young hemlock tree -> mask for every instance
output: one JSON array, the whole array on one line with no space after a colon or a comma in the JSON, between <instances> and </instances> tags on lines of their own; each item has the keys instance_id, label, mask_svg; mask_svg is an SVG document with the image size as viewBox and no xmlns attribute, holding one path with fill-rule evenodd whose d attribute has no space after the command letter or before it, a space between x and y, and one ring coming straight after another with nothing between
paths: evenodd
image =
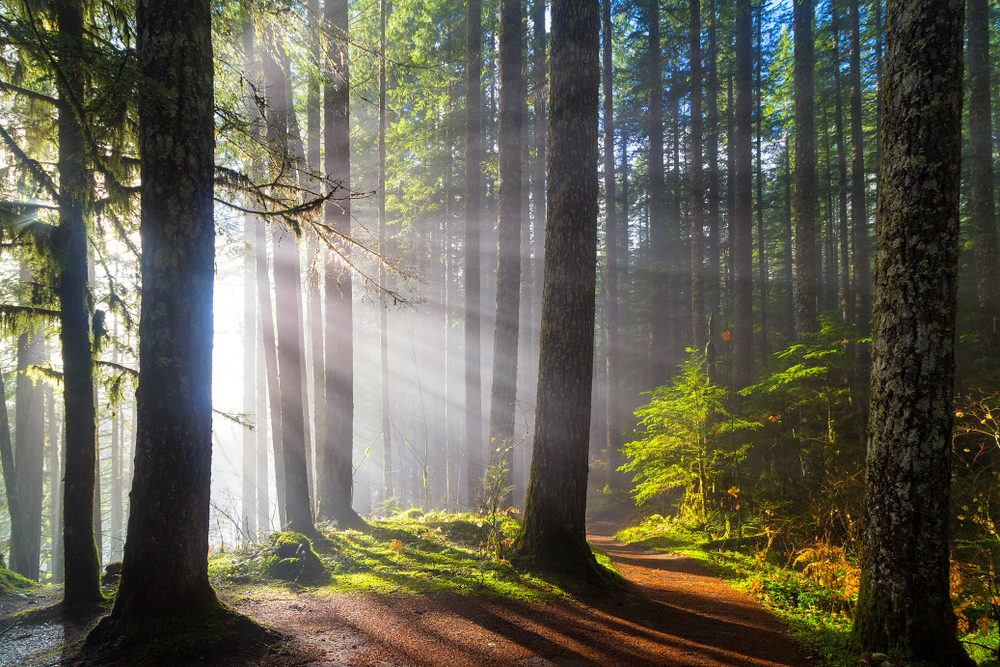
<instances>
[{"instance_id":1,"label":"young hemlock tree","mask_svg":"<svg viewBox=\"0 0 1000 667\"><path fill-rule=\"evenodd\" d=\"M957 624L949 592L949 488L951 476L952 399L954 384L961 159L963 0L921 4L889 0L886 12L886 65L879 182L871 388L871 410L861 557L862 575L853 635L862 651L887 653L896 659L943 666L974 665L956 635Z\"/></svg>"}]
</instances>

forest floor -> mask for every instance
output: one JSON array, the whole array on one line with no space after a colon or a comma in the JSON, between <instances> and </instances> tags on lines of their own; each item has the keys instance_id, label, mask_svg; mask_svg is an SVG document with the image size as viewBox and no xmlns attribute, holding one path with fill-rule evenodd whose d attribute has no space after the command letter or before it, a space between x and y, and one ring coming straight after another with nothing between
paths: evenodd
<instances>
[{"instance_id":1,"label":"forest floor","mask_svg":"<svg viewBox=\"0 0 1000 667\"><path fill-rule=\"evenodd\" d=\"M591 522L589 541L607 554L627 583L624 590L598 598L576 597L526 601L448 593L414 594L331 593L328 589L256 596L245 592L224 600L232 607L288 636L288 641L254 658L225 663L261 667L472 667L625 666L667 665L808 667L810 659L788 639L785 626L750 597L720 580L706 566L691 558L614 541L615 522L608 520ZM82 637L97 619L38 619L36 624L10 616L14 612L52 603L48 594L0 598L0 632L12 628L0 637L0 665L57 665L66 654L59 648Z\"/></svg>"}]
</instances>

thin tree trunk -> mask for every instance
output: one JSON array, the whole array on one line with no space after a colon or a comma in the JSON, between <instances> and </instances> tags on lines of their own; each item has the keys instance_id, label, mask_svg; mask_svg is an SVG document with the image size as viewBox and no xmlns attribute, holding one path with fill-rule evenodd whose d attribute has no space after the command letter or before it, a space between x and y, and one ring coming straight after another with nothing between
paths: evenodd
<instances>
[{"instance_id":1,"label":"thin tree trunk","mask_svg":"<svg viewBox=\"0 0 1000 667\"><path fill-rule=\"evenodd\" d=\"M689 28L691 72L691 238L691 292L692 314L692 341L695 349L702 350L707 342L704 284L704 196L702 150L702 79L701 44L701 0L690 0L690 24Z\"/></svg>"},{"instance_id":2,"label":"thin tree trunk","mask_svg":"<svg viewBox=\"0 0 1000 667\"><path fill-rule=\"evenodd\" d=\"M863 122L859 4L857 0L849 0L849 6L851 25L850 54L852 175L851 214L853 257L853 291L855 302L853 317L859 337L867 338L871 330L871 283L869 226L866 199ZM862 367L867 368L869 364L869 345L859 345L856 352ZM879 64L881 61L881 50L879 46Z\"/></svg>"},{"instance_id":3,"label":"thin tree trunk","mask_svg":"<svg viewBox=\"0 0 1000 667\"><path fill-rule=\"evenodd\" d=\"M752 374L753 344L752 307L752 177L752 85L753 51L752 17L750 0L738 0L736 23L735 130L732 148L735 161L735 208L731 213L730 253L734 277L734 310L732 340L733 360L733 385L738 390L750 385Z\"/></svg>"},{"instance_id":4,"label":"thin tree trunk","mask_svg":"<svg viewBox=\"0 0 1000 667\"><path fill-rule=\"evenodd\" d=\"M9 569L17 571L21 564L27 562L26 543L24 536L23 515L21 507L18 479L14 462L14 451L12 443L6 400L5 386L0 380L0 398L3 402L0 406L0 464L2 468L8 511L10 519L10 557L8 565Z\"/></svg>"},{"instance_id":5,"label":"thin tree trunk","mask_svg":"<svg viewBox=\"0 0 1000 667\"><path fill-rule=\"evenodd\" d=\"M976 257L979 347L982 358L995 358L1000 352L1000 247L998 243L995 202L993 186L993 143L990 94L991 90L989 26L989 5L985 0L967 0L968 19L969 137L970 156L969 163L970 194L969 211Z\"/></svg>"},{"instance_id":6,"label":"thin tree trunk","mask_svg":"<svg viewBox=\"0 0 1000 667\"><path fill-rule=\"evenodd\" d=\"M669 244L664 197L663 94L661 45L660 38L660 9L658 0L648 0L646 8L649 34L648 40L648 85L649 103L647 120L649 141L648 174L649 181L648 198L651 254L650 269L651 277L650 300L650 355L649 364L652 386L658 386L666 382L668 373L669 294L668 290L669 268Z\"/></svg>"},{"instance_id":7,"label":"thin tree trunk","mask_svg":"<svg viewBox=\"0 0 1000 667\"><path fill-rule=\"evenodd\" d=\"M618 239L615 182L614 126L611 4L610 0L602 0L602 63L604 151L605 239L605 316L605 334L607 391L606 410L607 415L606 442L608 458L608 472L606 482L607 486L620 486L623 479L617 469L623 463L620 451L621 443L621 421L618 342Z\"/></svg>"},{"instance_id":8,"label":"thin tree trunk","mask_svg":"<svg viewBox=\"0 0 1000 667\"><path fill-rule=\"evenodd\" d=\"M705 283L705 295L708 305L709 316L718 312L720 301L720 235L719 230L720 188L718 154L719 137L718 98L719 92L718 65L717 20L715 0L709 0L708 33L708 67L706 79L708 108L707 113L708 126L707 149L708 174L707 191L707 277Z\"/></svg>"},{"instance_id":9,"label":"thin tree trunk","mask_svg":"<svg viewBox=\"0 0 1000 667\"><path fill-rule=\"evenodd\" d=\"M840 79L840 41L839 12L834 3L831 3L831 30L833 38L832 50L834 73L835 103L835 127L838 152L838 193L839 209L838 222L840 253L840 286L841 298L840 303L844 324L853 324L855 320L855 300L850 273L850 264L847 207L847 155L843 125L842 97ZM852 115L853 113L853 86L852 88ZM851 204L856 207L856 199Z\"/></svg>"},{"instance_id":10,"label":"thin tree trunk","mask_svg":"<svg viewBox=\"0 0 1000 667\"><path fill-rule=\"evenodd\" d=\"M380 311L379 315L381 379L384 500L389 501L395 494L393 479L393 465L391 427L389 407L388 334L386 286L387 273L383 260L379 265ZM388 0L380 0L379 100L378 140L379 226L379 252L384 258L387 254L386 183L386 145L385 140L387 116L386 102L386 26L389 16Z\"/></svg>"},{"instance_id":11,"label":"thin tree trunk","mask_svg":"<svg viewBox=\"0 0 1000 667\"><path fill-rule=\"evenodd\" d=\"M97 428L94 398L90 332L91 317L90 290L87 278L87 219L92 188L88 173L84 131L70 99L83 100L84 76L77 76L79 63L71 59L63 65L67 80L60 94L62 99L59 109L59 172L63 201L60 206L60 227L67 246L65 263L60 276L61 342L64 365L64 391L66 431L64 497L65 605L89 604L103 600L99 585L100 563L94 534L93 513L95 502L95 470L97 454ZM83 41L83 9L79 0L63 0L55 6L60 35L69 44Z\"/></svg>"},{"instance_id":12,"label":"thin tree trunk","mask_svg":"<svg viewBox=\"0 0 1000 667\"><path fill-rule=\"evenodd\" d=\"M796 312L796 330L799 335L817 331L817 282L816 233L816 162L814 106L814 80L813 0L801 0L794 3L793 21L794 29L794 105L796 136L795 179L795 226L796 282L795 298Z\"/></svg>"},{"instance_id":13,"label":"thin tree trunk","mask_svg":"<svg viewBox=\"0 0 1000 667\"><path fill-rule=\"evenodd\" d=\"M532 0L532 23L533 55L532 64L534 87L532 98L534 122L533 133L534 156L533 173L531 181L533 208L532 260L529 265L532 276L532 322L539 324L542 298L545 224L547 212L546 190L547 176L547 114L546 110L547 94L547 63L546 0ZM533 422L536 414L534 401L538 375L538 325L532 324L528 360L525 371L526 384L531 388L529 392ZM526 483L533 451L533 436L525 445L525 465Z\"/></svg>"},{"instance_id":14,"label":"thin tree trunk","mask_svg":"<svg viewBox=\"0 0 1000 667\"><path fill-rule=\"evenodd\" d=\"M496 318L495 323L489 437L491 461L504 464L503 486L509 486L512 472L518 353L518 337L521 266L520 261L521 222L520 213L522 179L520 144L523 120L521 106L524 95L523 74L523 31L519 0L500 0L499 55L500 96L499 103L498 263L496 289ZM504 506L512 506L512 496L505 494Z\"/></svg>"},{"instance_id":15,"label":"thin tree trunk","mask_svg":"<svg viewBox=\"0 0 1000 667\"><path fill-rule=\"evenodd\" d=\"M757 7L756 47L755 51L756 67L756 86L755 105L756 127L756 201L758 252L758 268L760 299L759 311L760 329L760 354L762 367L767 364L770 356L770 347L768 325L768 272L766 235L764 217L762 147L763 140L762 125L763 116L762 95L763 82L762 75L762 63L763 1Z\"/></svg>"}]
</instances>

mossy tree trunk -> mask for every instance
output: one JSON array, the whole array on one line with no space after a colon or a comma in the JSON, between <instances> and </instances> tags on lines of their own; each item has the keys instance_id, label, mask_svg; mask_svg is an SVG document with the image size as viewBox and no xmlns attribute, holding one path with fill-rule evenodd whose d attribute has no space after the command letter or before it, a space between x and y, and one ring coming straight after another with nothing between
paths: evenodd
<instances>
[{"instance_id":1,"label":"mossy tree trunk","mask_svg":"<svg viewBox=\"0 0 1000 667\"><path fill-rule=\"evenodd\" d=\"M66 79L62 84L59 112L59 168L62 199L60 203L60 226L66 254L62 267L59 285L61 316L60 336L64 366L64 390L66 433L65 452L64 505L65 603L71 605L92 603L103 600L99 585L100 564L95 537L93 518L97 448L97 431L90 332L91 314L87 259L88 217L92 186L87 169L87 153L82 122L78 110L84 95L84 76L78 76L78 60L70 58L64 63ZM68 44L79 44L83 38L83 6L78 0L63 0L54 6L60 34Z\"/></svg>"},{"instance_id":2,"label":"mossy tree trunk","mask_svg":"<svg viewBox=\"0 0 1000 667\"><path fill-rule=\"evenodd\" d=\"M213 64L210 3L206 0L144 0L137 3L137 52L141 76L157 84L140 89L139 100L141 173L142 303L139 333L139 362L142 370L137 391L138 424L130 516L119 592L107 628L124 633L129 625L166 614L189 613L218 605L207 571L211 465L214 244L213 195L214 143Z\"/></svg>"},{"instance_id":3,"label":"mossy tree trunk","mask_svg":"<svg viewBox=\"0 0 1000 667\"><path fill-rule=\"evenodd\" d=\"M489 456L494 465L505 465L504 486L509 486L512 476L518 356L518 337L520 302L521 258L520 254L522 167L521 163L522 103L524 96L523 70L524 50L524 32L519 0L500 0L499 43L499 181L498 204L498 258L496 286L496 307L489 431ZM504 494L504 506L512 504L511 494Z\"/></svg>"},{"instance_id":4,"label":"mossy tree trunk","mask_svg":"<svg viewBox=\"0 0 1000 667\"><path fill-rule=\"evenodd\" d=\"M875 278L871 411L861 557L862 577L853 635L863 652L884 652L901 660L944 666L973 665L956 636L956 622L949 593L948 525L956 305L961 145L963 0L921 4L892 0L887 3L887 43L878 211L879 226Z\"/></svg>"},{"instance_id":5,"label":"mossy tree trunk","mask_svg":"<svg viewBox=\"0 0 1000 667\"><path fill-rule=\"evenodd\" d=\"M586 541L585 515L594 343L598 193L597 168L597 124L600 77L599 56L600 6L597 0L553 0L551 7L552 27L549 132L549 193L546 239L535 440L520 549L540 566L592 580L597 576L596 563Z\"/></svg>"}]
</instances>

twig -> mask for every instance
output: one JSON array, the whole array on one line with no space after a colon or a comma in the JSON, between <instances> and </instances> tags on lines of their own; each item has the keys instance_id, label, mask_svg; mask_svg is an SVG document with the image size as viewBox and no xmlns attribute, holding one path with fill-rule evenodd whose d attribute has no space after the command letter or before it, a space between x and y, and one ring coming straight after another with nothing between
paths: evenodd
<instances>
[{"instance_id":1,"label":"twig","mask_svg":"<svg viewBox=\"0 0 1000 667\"><path fill-rule=\"evenodd\" d=\"M15 622L11 623L8 627L0 631L0 637L1 637L18 624L16 620Z\"/></svg>"}]
</instances>

